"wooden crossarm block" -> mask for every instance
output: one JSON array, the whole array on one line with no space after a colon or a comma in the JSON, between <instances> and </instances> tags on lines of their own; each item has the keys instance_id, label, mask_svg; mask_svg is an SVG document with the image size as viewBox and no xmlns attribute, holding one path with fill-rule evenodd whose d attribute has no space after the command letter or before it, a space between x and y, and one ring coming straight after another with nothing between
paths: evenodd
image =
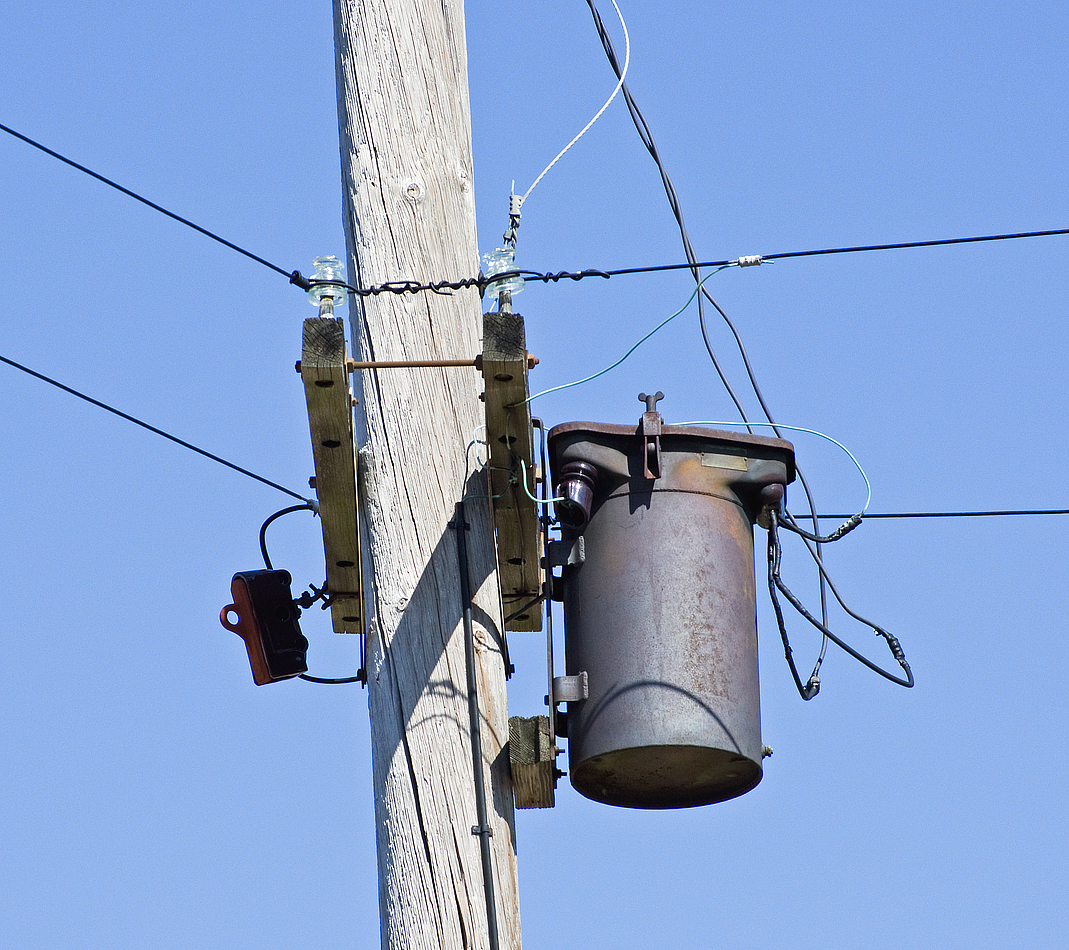
<instances>
[{"instance_id":1,"label":"wooden crossarm block","mask_svg":"<svg viewBox=\"0 0 1069 950\"><path fill-rule=\"evenodd\" d=\"M497 537L499 574L505 617L515 612L540 595L543 577L537 505L523 489L520 459L525 465L527 491L536 495L536 463L534 454L528 384L528 361L523 320L519 314L491 312L484 314L482 368L485 385L485 405L490 473L488 481L493 504ZM505 623L506 630L536 631L542 628L541 607L536 604Z\"/></svg>"},{"instance_id":2,"label":"wooden crossarm block","mask_svg":"<svg viewBox=\"0 0 1069 950\"><path fill-rule=\"evenodd\" d=\"M304 321L301 373L305 389L315 470L315 488L319 503L324 543L327 587L332 597L332 624L335 632L356 633L365 631L356 472L356 460L352 413L352 396L348 372L343 323L342 319L315 317Z\"/></svg>"}]
</instances>

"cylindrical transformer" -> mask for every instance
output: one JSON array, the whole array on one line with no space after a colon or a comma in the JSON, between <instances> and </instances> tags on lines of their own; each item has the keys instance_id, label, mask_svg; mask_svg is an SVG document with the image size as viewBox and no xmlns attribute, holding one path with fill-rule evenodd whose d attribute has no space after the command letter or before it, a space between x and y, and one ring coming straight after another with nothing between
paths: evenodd
<instances>
[{"instance_id":1,"label":"cylindrical transformer","mask_svg":"<svg viewBox=\"0 0 1069 950\"><path fill-rule=\"evenodd\" d=\"M566 719L571 783L585 797L610 804L640 808L688 807L727 800L751 790L762 778L753 528L766 504L777 504L794 473L794 450L787 441L697 427L663 425L657 411L646 411L638 427L574 422L552 428L548 441L555 495L590 500L588 515L574 504L562 524L562 542L550 561L562 567L567 675L587 674L587 698L568 702ZM581 476L580 487L567 482Z\"/></svg>"}]
</instances>

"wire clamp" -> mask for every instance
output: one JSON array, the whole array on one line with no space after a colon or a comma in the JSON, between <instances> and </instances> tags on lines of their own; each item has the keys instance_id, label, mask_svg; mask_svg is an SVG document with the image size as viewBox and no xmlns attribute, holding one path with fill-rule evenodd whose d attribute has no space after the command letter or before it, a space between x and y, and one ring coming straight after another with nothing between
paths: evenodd
<instances>
[{"instance_id":1,"label":"wire clamp","mask_svg":"<svg viewBox=\"0 0 1069 950\"><path fill-rule=\"evenodd\" d=\"M656 405L664 396L663 392L659 391L652 395L641 393L638 398L646 403L647 411L643 413L640 422L641 432L644 442L644 476L648 479L654 480L661 477L661 447L660 442L661 428L663 420L661 415L656 409Z\"/></svg>"},{"instance_id":2,"label":"wire clamp","mask_svg":"<svg viewBox=\"0 0 1069 950\"><path fill-rule=\"evenodd\" d=\"M315 603L320 600L324 601L324 609L329 606L330 596L325 584L323 588L318 588L313 584L309 584L310 590L302 593L301 596L293 600L294 604L304 609L310 608Z\"/></svg>"},{"instance_id":3,"label":"wire clamp","mask_svg":"<svg viewBox=\"0 0 1069 950\"><path fill-rule=\"evenodd\" d=\"M746 267L759 265L766 262L761 255L749 255L747 256L741 256L734 262L740 267Z\"/></svg>"},{"instance_id":4,"label":"wire clamp","mask_svg":"<svg viewBox=\"0 0 1069 950\"><path fill-rule=\"evenodd\" d=\"M589 698L589 687L587 670L574 675L554 677L552 684L552 697L554 704L562 702L578 702Z\"/></svg>"}]
</instances>

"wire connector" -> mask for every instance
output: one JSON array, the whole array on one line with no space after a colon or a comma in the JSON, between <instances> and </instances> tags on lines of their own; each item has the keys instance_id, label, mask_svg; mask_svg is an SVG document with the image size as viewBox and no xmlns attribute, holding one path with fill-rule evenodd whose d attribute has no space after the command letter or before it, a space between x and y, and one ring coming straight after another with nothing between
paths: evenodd
<instances>
[{"instance_id":1,"label":"wire connector","mask_svg":"<svg viewBox=\"0 0 1069 950\"><path fill-rule=\"evenodd\" d=\"M506 246L515 249L518 229L521 217L521 209L524 201L524 197L511 192L510 198L509 225L503 236L503 241Z\"/></svg>"},{"instance_id":2,"label":"wire connector","mask_svg":"<svg viewBox=\"0 0 1069 950\"><path fill-rule=\"evenodd\" d=\"M760 255L740 256L735 262L740 267L756 266L766 262L764 258Z\"/></svg>"}]
</instances>

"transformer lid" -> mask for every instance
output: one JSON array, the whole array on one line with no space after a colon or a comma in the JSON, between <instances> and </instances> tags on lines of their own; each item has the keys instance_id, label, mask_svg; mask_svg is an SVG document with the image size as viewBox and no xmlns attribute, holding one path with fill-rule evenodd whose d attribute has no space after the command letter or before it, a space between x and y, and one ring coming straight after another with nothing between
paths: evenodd
<instances>
[{"instance_id":1,"label":"transformer lid","mask_svg":"<svg viewBox=\"0 0 1069 950\"><path fill-rule=\"evenodd\" d=\"M796 473L794 446L790 441L776 438L696 426L661 424L660 438L669 442L669 452L672 440L678 439L699 441L707 446L706 452L722 448L733 454L743 453L751 457L781 459L787 467L787 483L793 482ZM560 424L550 429L547 439L552 467L556 469L560 461L560 455L569 444L590 440L642 439L642 425L632 425L575 421ZM696 445L687 451L700 451Z\"/></svg>"}]
</instances>

